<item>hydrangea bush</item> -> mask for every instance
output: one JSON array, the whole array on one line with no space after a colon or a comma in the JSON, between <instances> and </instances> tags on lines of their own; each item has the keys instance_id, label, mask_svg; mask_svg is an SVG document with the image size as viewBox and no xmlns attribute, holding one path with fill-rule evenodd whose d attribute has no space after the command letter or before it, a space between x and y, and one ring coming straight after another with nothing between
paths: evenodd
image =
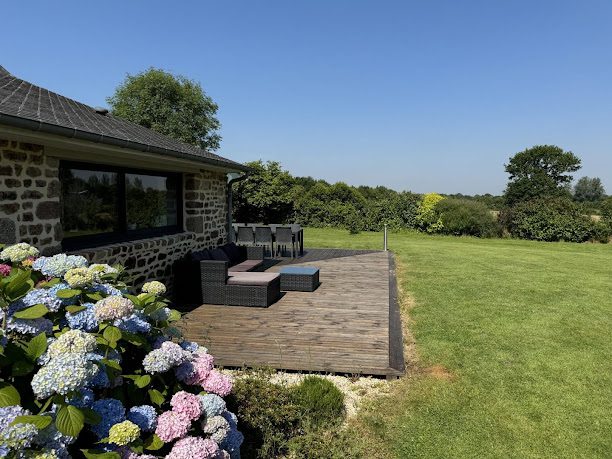
<instances>
[{"instance_id":1,"label":"hydrangea bush","mask_svg":"<svg viewBox=\"0 0 612 459\"><path fill-rule=\"evenodd\" d=\"M38 250L25 243L0 248L0 457L17 458L56 459L83 457L99 459L147 459L163 457L181 459L239 458L243 438L238 429L236 416L227 410L224 399L232 390L232 379L214 368L214 359L203 346L182 339L179 329L172 324L181 318L179 312L169 308L169 303L163 296L167 287L156 281L145 283L139 294L130 294L127 286L121 281L123 269L102 264L89 264L84 257L61 254L50 257L38 257Z\"/></svg>"}]
</instances>

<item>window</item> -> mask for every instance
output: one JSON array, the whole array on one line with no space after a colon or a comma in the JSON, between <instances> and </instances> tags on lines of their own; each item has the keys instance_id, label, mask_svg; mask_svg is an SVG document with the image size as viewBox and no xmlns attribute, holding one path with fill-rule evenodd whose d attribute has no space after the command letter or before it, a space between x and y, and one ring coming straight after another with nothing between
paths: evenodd
<instances>
[{"instance_id":1,"label":"window","mask_svg":"<svg viewBox=\"0 0 612 459\"><path fill-rule=\"evenodd\" d=\"M64 234L63 247L68 250L179 232L182 228L181 178L179 174L172 174L76 163L63 162L60 167L60 175L62 183L62 222Z\"/></svg>"}]
</instances>

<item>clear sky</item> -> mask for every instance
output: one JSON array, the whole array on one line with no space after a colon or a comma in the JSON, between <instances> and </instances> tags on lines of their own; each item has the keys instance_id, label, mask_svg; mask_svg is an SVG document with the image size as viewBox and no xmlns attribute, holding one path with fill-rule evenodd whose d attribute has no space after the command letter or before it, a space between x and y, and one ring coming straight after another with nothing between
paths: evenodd
<instances>
[{"instance_id":1,"label":"clear sky","mask_svg":"<svg viewBox=\"0 0 612 459\"><path fill-rule=\"evenodd\" d=\"M512 154L535 144L552 143L574 152L584 160L581 175L598 176L612 195L612 2L608 0L554 1L483 0L359 1L355 0L203 1L112 0L96 1L19 1L5 2L2 7L0 64L19 77L91 105L106 105L105 100L126 75L154 66L197 80L220 107L223 142L219 153L237 161L278 160L295 175L306 175L353 184L381 185L420 192L501 193L507 180L502 166Z\"/></svg>"}]
</instances>

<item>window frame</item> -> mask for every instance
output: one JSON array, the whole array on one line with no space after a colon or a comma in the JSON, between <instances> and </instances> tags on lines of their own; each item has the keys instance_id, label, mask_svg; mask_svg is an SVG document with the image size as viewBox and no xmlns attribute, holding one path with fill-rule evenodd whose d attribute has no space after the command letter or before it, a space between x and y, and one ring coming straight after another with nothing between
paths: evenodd
<instances>
[{"instance_id":1,"label":"window frame","mask_svg":"<svg viewBox=\"0 0 612 459\"><path fill-rule=\"evenodd\" d=\"M184 211L183 202L183 173L169 172L92 163L61 160L59 167L59 176L62 187L64 187L62 171L68 169L75 169L117 173L117 193L118 231L90 235L74 236L65 236L61 242L63 250L67 251L99 247L100 246L180 233L184 231L183 226ZM126 174L141 174L175 179L177 188L177 224L163 227L129 230L127 225ZM62 225L64 212L63 197L63 188L60 200L61 206L61 219Z\"/></svg>"}]
</instances>

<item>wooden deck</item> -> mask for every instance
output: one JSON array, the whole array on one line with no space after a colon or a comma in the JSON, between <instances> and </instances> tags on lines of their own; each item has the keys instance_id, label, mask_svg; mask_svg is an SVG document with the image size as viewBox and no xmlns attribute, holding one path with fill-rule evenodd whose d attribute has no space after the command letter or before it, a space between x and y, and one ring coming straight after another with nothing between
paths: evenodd
<instances>
[{"instance_id":1,"label":"wooden deck","mask_svg":"<svg viewBox=\"0 0 612 459\"><path fill-rule=\"evenodd\" d=\"M398 321L393 258L386 252L362 253L351 255L341 251L328 252L334 258L327 258L314 250L294 265L313 266L320 268L320 287L314 292L288 292L276 303L267 308L208 305L200 306L186 315L183 324L186 337L207 346L215 357L217 365L229 367L272 367L277 369L391 376L397 376L403 373L401 326L390 324L390 319ZM284 263L270 267L268 271L278 271Z\"/></svg>"}]
</instances>

